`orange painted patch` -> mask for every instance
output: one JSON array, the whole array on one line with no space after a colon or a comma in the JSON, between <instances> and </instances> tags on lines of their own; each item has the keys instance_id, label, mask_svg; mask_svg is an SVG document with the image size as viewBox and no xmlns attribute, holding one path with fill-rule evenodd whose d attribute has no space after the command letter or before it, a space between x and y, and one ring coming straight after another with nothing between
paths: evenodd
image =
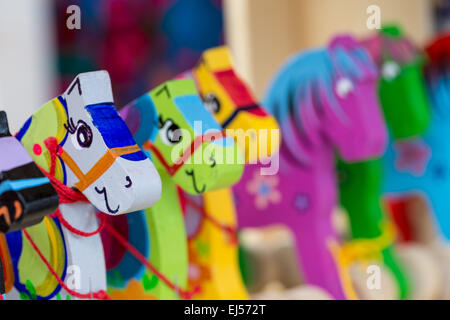
<instances>
[{"instance_id":1,"label":"orange painted patch","mask_svg":"<svg viewBox=\"0 0 450 320\"><path fill-rule=\"evenodd\" d=\"M4 218L8 226L11 224L10 216L8 208L6 206L2 206L1 208L0 206L0 217L3 216L4 216Z\"/></svg>"},{"instance_id":2,"label":"orange painted patch","mask_svg":"<svg viewBox=\"0 0 450 320\"><path fill-rule=\"evenodd\" d=\"M108 292L110 296L113 300L158 300L155 296L150 294L146 293L141 283L133 279L129 281L127 288L123 290L117 289L114 290L114 292Z\"/></svg>"}]
</instances>

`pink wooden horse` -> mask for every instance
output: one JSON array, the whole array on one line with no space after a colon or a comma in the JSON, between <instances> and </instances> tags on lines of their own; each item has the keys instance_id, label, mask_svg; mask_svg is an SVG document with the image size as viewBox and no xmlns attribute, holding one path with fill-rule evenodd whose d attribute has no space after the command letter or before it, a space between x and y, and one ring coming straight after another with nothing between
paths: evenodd
<instances>
[{"instance_id":1,"label":"pink wooden horse","mask_svg":"<svg viewBox=\"0 0 450 320\"><path fill-rule=\"evenodd\" d=\"M348 276L341 266L342 253L336 232L332 225L332 212L337 200L336 162L335 149L345 161L357 161L380 156L385 149L387 134L377 96L377 69L367 52L350 36L341 36L334 39L328 47L302 53L291 58L277 75L268 92L264 104L277 119L282 131L282 142L279 154L272 158L275 162L279 156L279 172L275 175L262 175L262 165L247 166L242 180L234 188L240 228L265 226L272 224L285 224L294 234L302 272L307 283L322 287L337 299L351 298L355 295Z\"/></svg>"}]
</instances>

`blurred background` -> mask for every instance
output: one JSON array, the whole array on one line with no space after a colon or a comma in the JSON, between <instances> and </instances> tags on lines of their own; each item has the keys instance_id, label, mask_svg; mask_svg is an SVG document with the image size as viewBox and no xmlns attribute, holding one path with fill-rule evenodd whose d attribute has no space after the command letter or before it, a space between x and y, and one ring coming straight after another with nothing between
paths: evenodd
<instances>
[{"instance_id":1,"label":"blurred background","mask_svg":"<svg viewBox=\"0 0 450 320\"><path fill-rule=\"evenodd\" d=\"M450 0L410 0L277 0L95 0L0 0L0 107L8 112L12 129L14 133L33 111L60 92L77 73L105 68L111 75L116 103L118 107L160 83L193 66L204 49L226 43L231 47L239 72L260 97L273 74L287 56L301 49L325 44L333 34L350 31L358 36L371 32L366 26L368 6L376 4L381 8L381 18L383 22L395 21L401 23L409 35L421 46L436 32L450 27ZM75 3L81 10L81 30L69 30L65 24L70 15L66 9Z\"/></svg>"}]
</instances>

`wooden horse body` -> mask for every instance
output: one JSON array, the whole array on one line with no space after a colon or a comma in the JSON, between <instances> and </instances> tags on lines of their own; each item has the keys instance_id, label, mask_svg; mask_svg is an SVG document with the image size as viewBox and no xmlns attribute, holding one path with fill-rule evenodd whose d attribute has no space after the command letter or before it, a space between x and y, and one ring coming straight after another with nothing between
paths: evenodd
<instances>
[{"instance_id":1,"label":"wooden horse body","mask_svg":"<svg viewBox=\"0 0 450 320\"><path fill-rule=\"evenodd\" d=\"M50 182L33 162L31 158L25 149L15 137L12 137L9 131L6 113L0 110L0 149L2 153L0 160L0 279L0 299L4 298L5 292L9 292L12 286L13 278L9 252L4 235L2 233L12 232L41 222L44 217L52 212L57 208L58 202L58 197L56 192Z\"/></svg>"},{"instance_id":2,"label":"wooden horse body","mask_svg":"<svg viewBox=\"0 0 450 320\"><path fill-rule=\"evenodd\" d=\"M233 195L231 189L223 189L206 193L200 196L184 195L186 228L189 241L189 284L192 289L196 284L201 286L202 290L195 298L202 299L247 299L248 295L243 283L239 267L237 241L237 221ZM207 108L224 129L228 129L245 156L247 162L255 163L259 159L267 158L278 149L279 141L279 135L273 137L273 131L278 134L278 126L275 119L259 106L245 84L233 70L233 64L229 50L225 47L217 47L204 52L198 66L180 76L194 78L199 91ZM258 133L264 131L262 136ZM259 138L263 136L268 139Z\"/></svg>"},{"instance_id":3,"label":"wooden horse body","mask_svg":"<svg viewBox=\"0 0 450 320\"><path fill-rule=\"evenodd\" d=\"M400 198L414 194L418 194L424 197L432 213L432 219L440 240L447 242L450 237L450 221L448 213L450 209L447 199L447 193L450 188L450 181L448 177L450 156L450 146L446 138L450 133L450 127L448 122L449 116L447 108L449 103L450 83L448 64L450 53L450 37L446 35L434 41L426 50L430 60L426 68L426 80L428 95L430 99L431 111L430 125L427 131L420 137L389 144L383 163L386 168L386 178L382 189L389 198Z\"/></svg>"},{"instance_id":4,"label":"wooden horse body","mask_svg":"<svg viewBox=\"0 0 450 320\"><path fill-rule=\"evenodd\" d=\"M336 37L328 47L309 51L293 57L281 70L269 90L264 104L278 121L282 131L282 141L279 156L279 172L275 175L262 175L260 171L264 166L249 166L240 182L234 187L239 227L256 227L280 223L286 225L294 234L298 256L303 274L307 283L317 285L325 289L335 298L342 299L355 296L348 276L342 266L342 256L338 239L331 222L331 215L337 201L334 148L346 161L355 161L380 156L385 149L386 131L376 95L377 72L376 67L366 51L349 36Z\"/></svg>"},{"instance_id":5,"label":"wooden horse body","mask_svg":"<svg viewBox=\"0 0 450 320\"><path fill-rule=\"evenodd\" d=\"M193 297L197 290L186 290L188 273L188 249L183 214L177 187L190 194L200 194L213 190L227 187L238 181L242 173L244 161L233 139L223 136L221 127L206 109L197 93L194 82L188 79L170 81L154 89L131 103L121 110L121 114L131 129L137 142L149 151L149 155L155 163L162 180L163 188L161 200L153 207L141 213L148 229L137 228L138 233L147 238L149 246L137 248L137 243L131 235L135 233L135 223L128 221L128 227L119 229L122 224L111 219L110 223L117 231L107 229L103 238L110 248L109 291L114 298L122 299L174 299L178 298L189 299ZM114 247L124 247L125 241L135 247L119 255L114 255L118 250ZM141 262L132 264L130 252ZM227 153L231 154L231 158L224 159ZM111 238L117 232L119 237ZM120 243L119 236L125 240Z\"/></svg>"},{"instance_id":6,"label":"wooden horse body","mask_svg":"<svg viewBox=\"0 0 450 320\"><path fill-rule=\"evenodd\" d=\"M429 122L429 108L422 75L423 55L403 35L400 29L394 26L383 28L379 33L362 42L375 61L380 71L379 92L380 100L391 135L390 136L392 142L417 136L425 131ZM347 245L348 249L363 244L367 247L360 249L361 254L353 258L359 261L374 259L383 261L395 277L399 288L400 298L407 298L410 290L410 284L403 267L398 261L393 247L394 237L389 233L391 229L381 199L384 178L391 174L390 170L384 174L382 158L359 163L339 163L341 204L347 211L349 215L353 241Z\"/></svg>"},{"instance_id":7,"label":"wooden horse body","mask_svg":"<svg viewBox=\"0 0 450 320\"><path fill-rule=\"evenodd\" d=\"M28 120L19 132L17 136L37 164L52 177L52 182L59 190L61 204L53 219L47 218L41 223L22 232L9 233L7 238L15 276L14 287L11 293L12 299L29 295L34 299L64 298L70 296L77 298L106 298L103 293L106 289L106 274L103 248L98 232L100 228L94 207L110 215L115 215L139 210L153 205L159 198L161 191L161 183L155 167L136 144L125 124L118 114L114 106L109 75L103 71L79 74L64 94L44 105Z\"/></svg>"}]
</instances>

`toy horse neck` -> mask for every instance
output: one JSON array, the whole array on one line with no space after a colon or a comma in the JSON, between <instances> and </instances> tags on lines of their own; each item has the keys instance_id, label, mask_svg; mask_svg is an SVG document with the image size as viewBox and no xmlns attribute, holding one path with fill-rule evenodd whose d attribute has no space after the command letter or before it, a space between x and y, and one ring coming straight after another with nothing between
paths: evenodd
<instances>
[{"instance_id":1,"label":"toy horse neck","mask_svg":"<svg viewBox=\"0 0 450 320\"><path fill-rule=\"evenodd\" d=\"M167 187L163 187L163 192L161 198L158 202L159 203L163 202L163 203L176 196L178 197L177 189L175 184L172 178L169 174L158 161L154 161L156 167L161 178L161 181L164 181Z\"/></svg>"},{"instance_id":2,"label":"toy horse neck","mask_svg":"<svg viewBox=\"0 0 450 320\"><path fill-rule=\"evenodd\" d=\"M103 248L99 234L86 237L78 235L69 230L63 225L62 227L67 253L68 278L73 277L73 283L75 287L69 288L81 293L97 292L101 290L106 290L106 272ZM59 208L64 219L74 228L87 232L94 232L98 227L95 208L89 203L79 201L71 204L61 204Z\"/></svg>"},{"instance_id":3,"label":"toy horse neck","mask_svg":"<svg viewBox=\"0 0 450 320\"><path fill-rule=\"evenodd\" d=\"M261 209L256 202L265 196L260 192L261 184L255 177L260 172L253 170L247 170L247 175L242 180L245 184L240 183L235 190L237 195L244 194L252 189L252 201L238 201L239 215L238 213L239 227L262 227L272 224L282 223L290 228L295 237L297 254L302 264L302 272L308 282L328 288L333 296L341 299L345 298L335 260L331 251L331 246L338 247L337 235L332 224L332 214L336 201L336 195L337 181L335 171L335 160L333 147L326 143L321 143L309 152L309 165L302 165L284 146L280 151L280 170L275 184L270 176L261 180L272 181L271 194L279 193L281 201L269 200ZM260 169L256 166L256 170Z\"/></svg>"},{"instance_id":4,"label":"toy horse neck","mask_svg":"<svg viewBox=\"0 0 450 320\"><path fill-rule=\"evenodd\" d=\"M186 241L186 237L183 214L179 201L179 197L175 183L168 173L155 160L155 165L160 175L162 186L162 191L160 200L152 207L146 210L146 214L151 238L150 242L152 245L151 256L151 260L156 268L170 281L185 290L187 283L187 272L188 262ZM178 296L176 292L161 281L159 281L158 285L153 289L149 293L161 299L177 299Z\"/></svg>"},{"instance_id":5,"label":"toy horse neck","mask_svg":"<svg viewBox=\"0 0 450 320\"><path fill-rule=\"evenodd\" d=\"M301 216L301 223L308 226L306 229L310 228L317 229L318 222L331 221L330 216L336 200L336 195L337 181L335 171L335 161L334 152L332 148L324 144L320 149L316 149L309 154L308 164L306 165L298 160L293 158L292 154L282 147L280 150L280 163L278 188L281 193L283 198L293 198L286 207L283 207L283 214L275 214L276 210L270 206L266 209L272 213L261 215L259 211L252 211L256 214L238 214L240 228L255 227L263 227L275 223L283 222L295 232L299 230L297 223ZM247 165L257 171L259 176L259 165ZM247 183L246 188L251 184ZM248 172L253 171L249 168ZM329 235L333 236L334 232ZM237 190L236 194L240 194Z\"/></svg>"},{"instance_id":6,"label":"toy horse neck","mask_svg":"<svg viewBox=\"0 0 450 320\"><path fill-rule=\"evenodd\" d=\"M298 162L293 162L291 154L282 148L280 156L281 156L280 162L285 162L288 164L286 172L284 166L280 166L280 171L285 174L289 174L289 171L299 172L299 170L306 180L311 182L317 189L315 195L316 199L314 204L310 210L316 211L310 216L312 220L319 220L326 215L327 217L331 214L332 206L334 206L336 195L337 181L335 171L335 154L333 149L328 144L322 144L314 147L314 149L308 151L308 164L299 166ZM304 186L309 185L305 181Z\"/></svg>"},{"instance_id":7,"label":"toy horse neck","mask_svg":"<svg viewBox=\"0 0 450 320\"><path fill-rule=\"evenodd\" d=\"M72 203L62 204L59 207L61 216L59 218L62 223L62 228L67 254L67 263L69 276L72 267L74 275L79 270L80 271L78 282L74 289L78 292L84 294L106 290L106 267L102 242L99 233L96 232L99 227L96 210L91 203L82 201L77 201ZM72 172L67 169L68 177L73 176ZM87 236L81 233L92 234ZM67 180L72 179L66 177Z\"/></svg>"},{"instance_id":8,"label":"toy horse neck","mask_svg":"<svg viewBox=\"0 0 450 320\"><path fill-rule=\"evenodd\" d=\"M98 228L98 222L96 216L96 209L89 203L78 201L78 202L67 204L61 204L59 208L62 216L67 222L70 226L76 229L81 230L88 233L93 232ZM78 239L82 236L78 235ZM65 228L63 224L64 229Z\"/></svg>"},{"instance_id":9,"label":"toy horse neck","mask_svg":"<svg viewBox=\"0 0 450 320\"><path fill-rule=\"evenodd\" d=\"M288 161L289 159L291 163L296 163L301 166L308 167L324 166L324 160L330 159L328 165L332 166L333 159L334 157L332 148L328 143L324 141L322 130L319 123L315 128L310 128L298 129L294 127L292 135L285 132L281 132L284 137L280 147L280 151ZM287 121L293 121L291 118ZM295 126L293 123L291 126ZM291 138L287 138L288 135Z\"/></svg>"}]
</instances>

